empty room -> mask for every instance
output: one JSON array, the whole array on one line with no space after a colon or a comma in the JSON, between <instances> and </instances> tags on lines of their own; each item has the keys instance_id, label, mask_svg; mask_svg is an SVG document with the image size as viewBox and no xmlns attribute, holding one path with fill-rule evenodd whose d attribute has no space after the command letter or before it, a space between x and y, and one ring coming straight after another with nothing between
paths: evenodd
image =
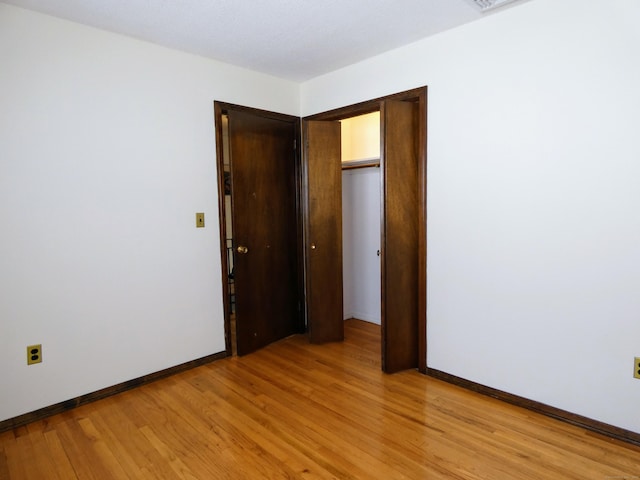
<instances>
[{"instance_id":1,"label":"empty room","mask_svg":"<svg viewBox=\"0 0 640 480\"><path fill-rule=\"evenodd\" d=\"M181 479L640 479L640 135L640 3L636 0L304 0L171 2L155 0L0 0L0 479Z\"/></svg>"}]
</instances>

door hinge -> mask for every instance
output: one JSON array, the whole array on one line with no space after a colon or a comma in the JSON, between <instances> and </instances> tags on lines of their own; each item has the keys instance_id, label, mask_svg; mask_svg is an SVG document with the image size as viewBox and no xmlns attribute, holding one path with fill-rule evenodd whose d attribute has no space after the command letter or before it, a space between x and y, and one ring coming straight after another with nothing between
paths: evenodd
<instances>
[{"instance_id":1,"label":"door hinge","mask_svg":"<svg viewBox=\"0 0 640 480\"><path fill-rule=\"evenodd\" d=\"M294 139L293 142L293 147L295 151L297 148L297 139Z\"/></svg>"}]
</instances>

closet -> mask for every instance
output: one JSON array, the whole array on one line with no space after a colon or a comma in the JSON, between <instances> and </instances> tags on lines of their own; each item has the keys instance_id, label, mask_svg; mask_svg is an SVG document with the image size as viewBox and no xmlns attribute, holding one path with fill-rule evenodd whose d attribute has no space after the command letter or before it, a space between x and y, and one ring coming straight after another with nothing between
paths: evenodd
<instances>
[{"instance_id":1,"label":"closet","mask_svg":"<svg viewBox=\"0 0 640 480\"><path fill-rule=\"evenodd\" d=\"M238 354L245 354L291 334L307 331L311 344L343 341L345 317L354 317L381 325L381 368L387 374L416 367L426 372L426 87L421 87L302 118L214 101L218 166L218 186L227 351L231 354L234 329L236 334Z\"/></svg>"},{"instance_id":2,"label":"closet","mask_svg":"<svg viewBox=\"0 0 640 480\"><path fill-rule=\"evenodd\" d=\"M380 179L380 115L378 111L341 120L342 201L343 241L343 314L345 319L354 318L377 324L381 324L381 284L380 253L381 186Z\"/></svg>"}]
</instances>

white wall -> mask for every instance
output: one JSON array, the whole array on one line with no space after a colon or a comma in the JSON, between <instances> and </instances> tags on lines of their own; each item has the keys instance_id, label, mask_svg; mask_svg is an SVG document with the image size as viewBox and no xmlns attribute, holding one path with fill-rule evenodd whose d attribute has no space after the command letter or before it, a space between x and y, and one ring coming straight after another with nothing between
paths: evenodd
<instances>
[{"instance_id":1,"label":"white wall","mask_svg":"<svg viewBox=\"0 0 640 480\"><path fill-rule=\"evenodd\" d=\"M381 324L381 302L380 259L377 255L380 245L380 169L375 167L343 171L342 180L343 230L343 275L344 319L355 318Z\"/></svg>"},{"instance_id":2,"label":"white wall","mask_svg":"<svg viewBox=\"0 0 640 480\"><path fill-rule=\"evenodd\" d=\"M423 85L429 85L428 196L428 365L454 375L640 433L640 417L637 410L640 382L632 377L633 356L640 356L640 136L637 131L640 108L640 3L636 0L536 0L302 84L302 111L307 115Z\"/></svg>"},{"instance_id":3,"label":"white wall","mask_svg":"<svg viewBox=\"0 0 640 480\"><path fill-rule=\"evenodd\" d=\"M299 85L6 5L0 4L0 323L0 421L162 369L224 350L213 108L214 99L292 114L299 113ZM42 342L44 363L26 367L26 345ZM195 212L206 212L206 228L195 229Z\"/></svg>"}]
</instances>

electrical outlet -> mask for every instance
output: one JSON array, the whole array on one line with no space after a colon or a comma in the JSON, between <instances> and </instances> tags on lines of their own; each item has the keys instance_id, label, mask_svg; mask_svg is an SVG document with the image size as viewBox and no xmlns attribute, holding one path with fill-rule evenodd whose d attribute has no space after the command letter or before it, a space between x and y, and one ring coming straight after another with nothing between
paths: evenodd
<instances>
[{"instance_id":1,"label":"electrical outlet","mask_svg":"<svg viewBox=\"0 0 640 480\"><path fill-rule=\"evenodd\" d=\"M202 228L205 226L204 219L204 213L196 213L196 227L198 228Z\"/></svg>"},{"instance_id":2,"label":"electrical outlet","mask_svg":"<svg viewBox=\"0 0 640 480\"><path fill-rule=\"evenodd\" d=\"M640 379L640 357L635 357L634 362L634 378Z\"/></svg>"},{"instance_id":3,"label":"electrical outlet","mask_svg":"<svg viewBox=\"0 0 640 480\"><path fill-rule=\"evenodd\" d=\"M27 346L27 364L30 365L42 362L42 344Z\"/></svg>"}]
</instances>

